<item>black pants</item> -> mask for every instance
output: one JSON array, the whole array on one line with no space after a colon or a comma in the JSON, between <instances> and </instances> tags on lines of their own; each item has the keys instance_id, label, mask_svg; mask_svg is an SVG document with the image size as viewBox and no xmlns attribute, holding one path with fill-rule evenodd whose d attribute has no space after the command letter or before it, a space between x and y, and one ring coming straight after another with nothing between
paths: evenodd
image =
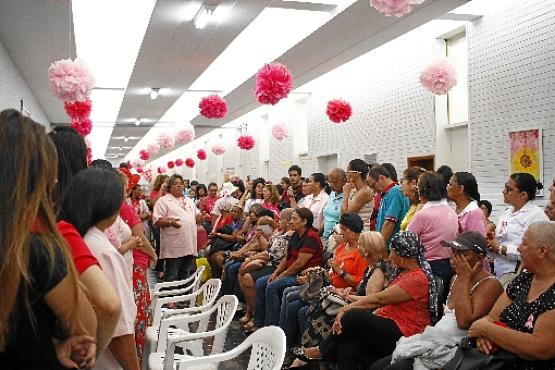
<instances>
[{"instance_id":1,"label":"black pants","mask_svg":"<svg viewBox=\"0 0 555 370\"><path fill-rule=\"evenodd\" d=\"M156 227L152 225L151 228L153 236L155 251L158 258L160 255L160 228ZM160 272L164 271L164 260L159 258L156 265L154 269L154 271Z\"/></svg>"},{"instance_id":2,"label":"black pants","mask_svg":"<svg viewBox=\"0 0 555 370\"><path fill-rule=\"evenodd\" d=\"M443 314L443 306L446 302L449 291L450 285L451 280L454 274L449 259L443 259L439 260L430 261L429 263L433 274L439 277L443 282L443 291L439 297L438 306L440 313L440 318Z\"/></svg>"},{"instance_id":3,"label":"black pants","mask_svg":"<svg viewBox=\"0 0 555 370\"><path fill-rule=\"evenodd\" d=\"M165 259L165 271L164 280L168 282L185 279L189 277L196 270L195 261L196 257L191 255L175 258L169 258Z\"/></svg>"},{"instance_id":4,"label":"black pants","mask_svg":"<svg viewBox=\"0 0 555 370\"><path fill-rule=\"evenodd\" d=\"M414 359L406 359L398 361L391 365L391 356L387 356L382 358L377 361L371 366L370 370L413 370L413 365Z\"/></svg>"},{"instance_id":5,"label":"black pants","mask_svg":"<svg viewBox=\"0 0 555 370\"><path fill-rule=\"evenodd\" d=\"M402 334L394 321L374 315L371 311L363 309L354 309L347 312L343 317L341 321L342 325L342 333L339 335L331 335L322 341L320 345L320 350L325 361L336 363L339 370L351 370L363 368L367 368L367 364L371 364L380 358L390 354L395 350L396 343Z\"/></svg>"}]
</instances>

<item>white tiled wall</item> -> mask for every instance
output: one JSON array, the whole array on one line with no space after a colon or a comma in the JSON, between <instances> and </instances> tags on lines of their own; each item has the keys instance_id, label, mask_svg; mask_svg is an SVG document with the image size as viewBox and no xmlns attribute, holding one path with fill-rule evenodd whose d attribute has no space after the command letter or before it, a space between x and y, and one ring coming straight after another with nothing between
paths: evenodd
<instances>
[{"instance_id":1,"label":"white tiled wall","mask_svg":"<svg viewBox=\"0 0 555 370\"><path fill-rule=\"evenodd\" d=\"M12 108L20 111L20 100L23 99L25 105L31 113L31 118L49 129L50 125L48 120L44 114L42 109L36 100L32 92L9 56L3 45L0 42L0 111L6 109ZM45 79L47 77L45 70Z\"/></svg>"}]
</instances>

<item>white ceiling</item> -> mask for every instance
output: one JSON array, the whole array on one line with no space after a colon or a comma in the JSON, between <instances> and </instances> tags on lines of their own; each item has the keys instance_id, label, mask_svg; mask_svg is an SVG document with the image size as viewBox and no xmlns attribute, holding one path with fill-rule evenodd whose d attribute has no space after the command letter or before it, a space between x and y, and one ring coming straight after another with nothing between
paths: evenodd
<instances>
[{"instance_id":1,"label":"white ceiling","mask_svg":"<svg viewBox=\"0 0 555 370\"><path fill-rule=\"evenodd\" d=\"M122 137L142 138L168 111L236 37L267 8L282 8L319 11L330 11L330 20L277 58L279 62L284 63L293 74L295 86L300 86L325 73L403 34L464 4L467 0L429 0L402 18L386 17L373 10L366 0L358 0L338 14L329 0L316 1L250 0L204 0L205 3L225 5L232 9L227 21L208 26L202 30L196 30L190 20L185 21L179 15L185 3L201 3L201 0L158 0L155 5L111 134L106 155L113 153L126 154L141 139L132 139L124 143ZM75 47L72 30L70 0L0 0L0 40L26 80L52 124L68 124L68 119L63 109L63 104L50 94L46 72L50 63L62 58L75 57ZM198 116L191 121L198 137L258 107L253 96L254 72L252 76L225 96L230 112L224 120L208 120ZM152 101L147 92L150 87L165 88L165 94ZM132 123L138 117L148 122L137 126ZM229 71L233 74L233 64Z\"/></svg>"}]
</instances>

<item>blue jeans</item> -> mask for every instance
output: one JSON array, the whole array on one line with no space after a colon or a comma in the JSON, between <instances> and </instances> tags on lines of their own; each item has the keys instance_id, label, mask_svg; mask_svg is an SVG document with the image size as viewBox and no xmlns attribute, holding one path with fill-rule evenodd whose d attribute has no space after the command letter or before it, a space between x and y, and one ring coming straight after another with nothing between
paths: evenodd
<instances>
[{"instance_id":1,"label":"blue jeans","mask_svg":"<svg viewBox=\"0 0 555 370\"><path fill-rule=\"evenodd\" d=\"M305 306L301 308L298 312L298 316L297 316L300 332L300 338L302 338L304 332L308 330L310 326L310 320L309 322L308 311L309 307L310 306L306 305Z\"/></svg>"},{"instance_id":2,"label":"blue jeans","mask_svg":"<svg viewBox=\"0 0 555 370\"><path fill-rule=\"evenodd\" d=\"M301 288L301 285L295 285L285 289L282 296L282 301L281 305L280 312L279 326L285 331L287 312L287 306L292 302L299 299L298 297L298 293Z\"/></svg>"},{"instance_id":3,"label":"blue jeans","mask_svg":"<svg viewBox=\"0 0 555 370\"><path fill-rule=\"evenodd\" d=\"M281 300L283 291L288 287L296 284L296 276L289 276L283 277L268 284L271 275L267 275L256 280L256 296L255 319L255 324L259 327L279 324L279 319Z\"/></svg>"},{"instance_id":4,"label":"blue jeans","mask_svg":"<svg viewBox=\"0 0 555 370\"><path fill-rule=\"evenodd\" d=\"M221 295L237 295L238 299L242 295L240 289L238 278L238 272L242 262L234 261L227 261L224 266L224 279L222 283ZM236 294L239 293L239 295Z\"/></svg>"},{"instance_id":5,"label":"blue jeans","mask_svg":"<svg viewBox=\"0 0 555 370\"><path fill-rule=\"evenodd\" d=\"M282 327L286 335L286 341L287 349L298 345L299 339L299 322L298 317L301 309L308 306L302 300L297 299L292 301L286 306L285 311L286 309L285 327ZM289 294L289 296L294 295L298 296L298 292Z\"/></svg>"}]
</instances>

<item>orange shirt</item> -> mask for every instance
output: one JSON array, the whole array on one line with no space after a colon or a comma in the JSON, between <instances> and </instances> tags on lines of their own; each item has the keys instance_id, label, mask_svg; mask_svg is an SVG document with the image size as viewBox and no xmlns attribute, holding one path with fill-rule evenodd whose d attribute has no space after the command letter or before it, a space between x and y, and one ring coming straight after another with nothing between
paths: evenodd
<instances>
[{"instance_id":1,"label":"orange shirt","mask_svg":"<svg viewBox=\"0 0 555 370\"><path fill-rule=\"evenodd\" d=\"M362 279L365 271L368 266L368 261L361 256L357 248L353 248L348 251L345 248L345 242L337 248L333 258L339 266L342 269L354 279L357 286ZM344 288L352 286L333 270L330 275L331 279L331 285L337 288Z\"/></svg>"}]
</instances>

